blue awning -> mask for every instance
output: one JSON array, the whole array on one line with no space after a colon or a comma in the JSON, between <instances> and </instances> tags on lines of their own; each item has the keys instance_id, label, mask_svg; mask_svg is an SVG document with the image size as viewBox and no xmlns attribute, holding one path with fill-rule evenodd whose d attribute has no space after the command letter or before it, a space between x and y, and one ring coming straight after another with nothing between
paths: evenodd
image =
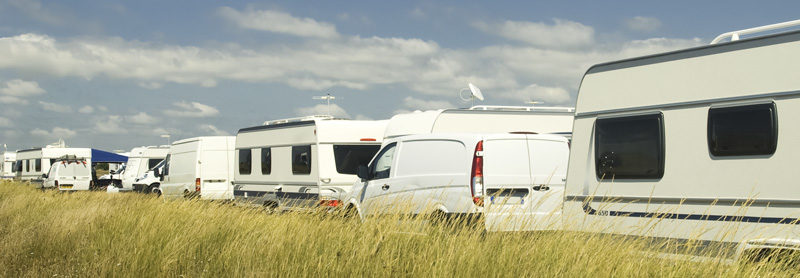
<instances>
[{"instance_id":1,"label":"blue awning","mask_svg":"<svg viewBox=\"0 0 800 278\"><path fill-rule=\"evenodd\" d=\"M128 161L128 157L121 155L117 154L96 149L91 149L92 163L124 163Z\"/></svg>"}]
</instances>

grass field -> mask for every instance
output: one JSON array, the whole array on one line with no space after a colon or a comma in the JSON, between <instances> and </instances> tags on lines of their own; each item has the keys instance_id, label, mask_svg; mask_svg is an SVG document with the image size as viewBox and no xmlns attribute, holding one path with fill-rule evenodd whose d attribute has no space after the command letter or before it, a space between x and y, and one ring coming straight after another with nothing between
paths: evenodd
<instances>
[{"instance_id":1,"label":"grass field","mask_svg":"<svg viewBox=\"0 0 800 278\"><path fill-rule=\"evenodd\" d=\"M399 217L363 222L323 213L299 213L267 214L263 211L210 202L196 201L166 202L143 194L108 194L104 192L82 192L63 194L53 190L42 191L23 184L4 182L0 184L0 277L83 277L104 276L127 277L217 277L221 276L248 277L498 277L778 277L799 275L797 268L768 262L723 264L718 262L697 262L661 259L646 255L641 242L585 233L559 232L517 233L486 233L469 227L421 226L420 222L400 221Z\"/></svg>"}]
</instances>

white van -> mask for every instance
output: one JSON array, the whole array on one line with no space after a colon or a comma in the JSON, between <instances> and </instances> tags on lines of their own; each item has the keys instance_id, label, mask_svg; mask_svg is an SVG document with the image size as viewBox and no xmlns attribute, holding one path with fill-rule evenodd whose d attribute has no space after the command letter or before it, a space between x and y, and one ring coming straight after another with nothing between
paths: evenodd
<instances>
[{"instance_id":1,"label":"white van","mask_svg":"<svg viewBox=\"0 0 800 278\"><path fill-rule=\"evenodd\" d=\"M566 189L564 228L582 231L613 233L726 247L740 250L731 254L760 254L778 249L800 250L800 193L797 189L797 156L800 152L800 117L794 114L800 111L800 80L796 70L800 55L800 31L791 31L591 66L584 76L579 90ZM758 29L731 32L729 35L752 32Z\"/></svg>"},{"instance_id":2,"label":"white van","mask_svg":"<svg viewBox=\"0 0 800 278\"><path fill-rule=\"evenodd\" d=\"M65 155L73 155L76 157L91 158L92 154L92 149L88 148L78 148L52 147L48 147L42 148L38 148L18 151L16 158L16 167L15 180L28 181L33 184L42 184L42 175L48 173L49 167L56 159Z\"/></svg>"},{"instance_id":3,"label":"white van","mask_svg":"<svg viewBox=\"0 0 800 278\"><path fill-rule=\"evenodd\" d=\"M139 177L134 180L133 185L134 191L138 192L147 193L152 193L161 194L159 189L161 181L159 177L163 171L166 160L162 160L157 164Z\"/></svg>"},{"instance_id":4,"label":"white van","mask_svg":"<svg viewBox=\"0 0 800 278\"><path fill-rule=\"evenodd\" d=\"M120 176L121 182L108 187L108 192L122 192L135 190L140 192L147 188L134 188L134 182L146 172L154 167L159 163L164 160L169 150L169 146L148 146L144 147L133 148L130 152L126 163L124 169L121 173L117 172Z\"/></svg>"},{"instance_id":5,"label":"white van","mask_svg":"<svg viewBox=\"0 0 800 278\"><path fill-rule=\"evenodd\" d=\"M236 145L237 166L234 176L234 192L237 202L246 204L284 209L322 206L335 207L340 206L342 198L357 180L356 171L358 166L367 163L380 148L387 121L360 121L336 119L330 116L311 116L309 117L271 121L259 126L241 129L237 134Z\"/></svg>"},{"instance_id":6,"label":"white van","mask_svg":"<svg viewBox=\"0 0 800 278\"><path fill-rule=\"evenodd\" d=\"M59 158L51 166L47 174L43 174L43 188L57 188L62 191L69 191L88 190L92 189L92 167L91 160L87 158L83 158L72 155L66 155Z\"/></svg>"},{"instance_id":7,"label":"white van","mask_svg":"<svg viewBox=\"0 0 800 278\"><path fill-rule=\"evenodd\" d=\"M177 141L171 145L167 155L163 172L160 176L161 183L159 189L160 193L167 199L176 199L188 197L199 197L204 199L228 200L233 199L233 188L231 182L233 178L235 136L208 136L191 138Z\"/></svg>"},{"instance_id":8,"label":"white van","mask_svg":"<svg viewBox=\"0 0 800 278\"><path fill-rule=\"evenodd\" d=\"M478 216L483 212L488 230L528 230L557 229L559 224L569 148L568 140L564 137L555 135L505 134L432 134L404 136L388 140L369 165L359 167L358 175L362 180L355 183L347 200L345 209L365 217L370 215L399 212L393 211L401 207L402 213L421 214L439 213L448 217L461 216Z\"/></svg>"},{"instance_id":9,"label":"white van","mask_svg":"<svg viewBox=\"0 0 800 278\"><path fill-rule=\"evenodd\" d=\"M2 172L2 179L12 179L14 178L14 174L16 162L16 152L5 152L3 156L4 159L2 165L0 165L0 172Z\"/></svg>"}]
</instances>

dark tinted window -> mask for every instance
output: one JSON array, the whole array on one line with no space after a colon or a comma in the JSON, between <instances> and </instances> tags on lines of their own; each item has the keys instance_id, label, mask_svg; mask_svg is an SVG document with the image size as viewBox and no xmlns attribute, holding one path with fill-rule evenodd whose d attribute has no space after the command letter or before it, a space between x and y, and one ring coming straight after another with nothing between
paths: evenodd
<instances>
[{"instance_id":1,"label":"dark tinted window","mask_svg":"<svg viewBox=\"0 0 800 278\"><path fill-rule=\"evenodd\" d=\"M172 155L168 154L165 159L165 162L164 166L162 176L166 176L169 175L170 164L170 160L171 156Z\"/></svg>"},{"instance_id":2,"label":"dark tinted window","mask_svg":"<svg viewBox=\"0 0 800 278\"><path fill-rule=\"evenodd\" d=\"M596 123L596 131L595 138L596 146L595 150L596 172L598 178L609 179L657 179L663 177L664 165L663 114L604 119L598 119Z\"/></svg>"},{"instance_id":3,"label":"dark tinted window","mask_svg":"<svg viewBox=\"0 0 800 278\"><path fill-rule=\"evenodd\" d=\"M777 117L774 103L765 104L722 108L710 108L708 115L708 144L710 153L715 156L760 155L769 155L775 153L777 142Z\"/></svg>"},{"instance_id":4,"label":"dark tinted window","mask_svg":"<svg viewBox=\"0 0 800 278\"><path fill-rule=\"evenodd\" d=\"M261 171L262 175L269 175L271 172L271 149L269 148L262 148L261 151Z\"/></svg>"},{"instance_id":5,"label":"dark tinted window","mask_svg":"<svg viewBox=\"0 0 800 278\"><path fill-rule=\"evenodd\" d=\"M15 172L21 172L22 170L22 166L23 162L21 160L17 160L15 163L14 168Z\"/></svg>"},{"instance_id":6,"label":"dark tinted window","mask_svg":"<svg viewBox=\"0 0 800 278\"><path fill-rule=\"evenodd\" d=\"M35 162L35 172L41 172L42 170L42 160L40 159L36 159Z\"/></svg>"},{"instance_id":7,"label":"dark tinted window","mask_svg":"<svg viewBox=\"0 0 800 278\"><path fill-rule=\"evenodd\" d=\"M25 160L25 172L30 172L30 160Z\"/></svg>"},{"instance_id":8,"label":"dark tinted window","mask_svg":"<svg viewBox=\"0 0 800 278\"><path fill-rule=\"evenodd\" d=\"M249 174L251 173L252 159L252 153L251 149L240 149L239 152L239 174Z\"/></svg>"},{"instance_id":9,"label":"dark tinted window","mask_svg":"<svg viewBox=\"0 0 800 278\"><path fill-rule=\"evenodd\" d=\"M311 145L305 146L292 146L292 174L311 174Z\"/></svg>"},{"instance_id":10,"label":"dark tinted window","mask_svg":"<svg viewBox=\"0 0 800 278\"><path fill-rule=\"evenodd\" d=\"M153 158L155 159L150 159L148 160L148 164L147 169L151 169L160 163L163 159L157 158Z\"/></svg>"},{"instance_id":11,"label":"dark tinted window","mask_svg":"<svg viewBox=\"0 0 800 278\"><path fill-rule=\"evenodd\" d=\"M380 145L334 145L333 147L337 172L343 174L355 174L359 165L367 165L380 148Z\"/></svg>"}]
</instances>

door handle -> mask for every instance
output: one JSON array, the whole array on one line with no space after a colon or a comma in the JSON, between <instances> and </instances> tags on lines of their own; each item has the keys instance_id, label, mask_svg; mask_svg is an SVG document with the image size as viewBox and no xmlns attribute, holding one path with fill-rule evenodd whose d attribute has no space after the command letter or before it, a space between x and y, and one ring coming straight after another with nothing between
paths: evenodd
<instances>
[{"instance_id":1,"label":"door handle","mask_svg":"<svg viewBox=\"0 0 800 278\"><path fill-rule=\"evenodd\" d=\"M387 184L384 184L381 188L383 190L387 190L391 187Z\"/></svg>"},{"instance_id":2,"label":"door handle","mask_svg":"<svg viewBox=\"0 0 800 278\"><path fill-rule=\"evenodd\" d=\"M551 188L549 186L545 185L536 185L538 186L534 186L533 189L535 191L547 191Z\"/></svg>"}]
</instances>

